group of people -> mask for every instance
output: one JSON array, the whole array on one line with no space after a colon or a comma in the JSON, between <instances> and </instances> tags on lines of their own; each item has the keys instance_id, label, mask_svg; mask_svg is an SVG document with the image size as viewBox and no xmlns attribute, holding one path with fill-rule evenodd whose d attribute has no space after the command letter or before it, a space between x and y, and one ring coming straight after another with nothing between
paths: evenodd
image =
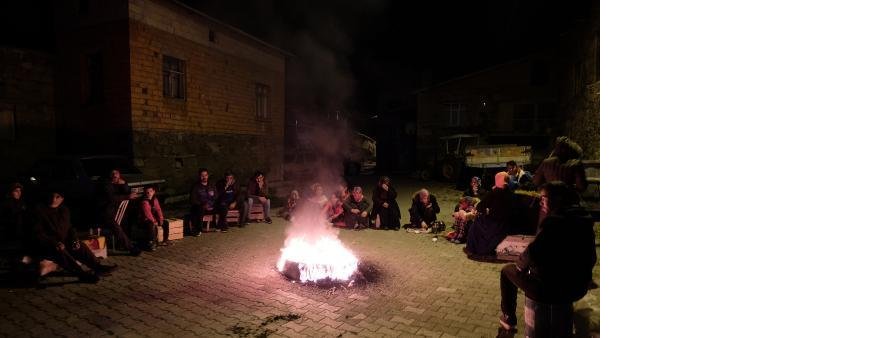
<instances>
[{"instance_id":1,"label":"group of people","mask_svg":"<svg viewBox=\"0 0 880 338\"><path fill-rule=\"evenodd\" d=\"M288 220L294 218L302 207L320 210L322 215L333 225L337 227L358 230L370 228L375 229L397 230L401 228L401 212L397 200L397 191L391 184L391 179L386 176L381 176L372 192L371 199L372 203L365 198L363 188L359 186L353 186L350 190L346 184L339 185L336 190L329 195L325 194L323 186L319 183L313 183L309 188L308 197L303 197L299 190L295 189L290 192L285 208L281 211L281 215ZM417 227L428 230L435 221L440 210L435 197L429 193L425 188L413 195L412 206L409 210L410 216L410 222L405 227Z\"/></svg>"},{"instance_id":2,"label":"group of people","mask_svg":"<svg viewBox=\"0 0 880 338\"><path fill-rule=\"evenodd\" d=\"M265 223L272 223L269 211L271 206L268 184L264 173L256 171L248 182L246 191L242 192L234 174L230 172L225 172L223 178L211 185L209 170L201 167L198 171L198 180L190 190L189 231L194 236L199 237L203 230L203 215L217 215L217 226L223 234L228 232L229 227L227 217L230 210L239 210L239 226L244 227L250 223L250 211L253 206L258 204L262 207Z\"/></svg>"}]
</instances>

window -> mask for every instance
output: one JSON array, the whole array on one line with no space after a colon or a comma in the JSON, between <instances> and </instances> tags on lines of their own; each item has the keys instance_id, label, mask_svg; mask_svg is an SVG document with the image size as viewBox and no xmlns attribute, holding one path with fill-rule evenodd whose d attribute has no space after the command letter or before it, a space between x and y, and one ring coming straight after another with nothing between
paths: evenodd
<instances>
[{"instance_id":1,"label":"window","mask_svg":"<svg viewBox=\"0 0 880 338\"><path fill-rule=\"evenodd\" d=\"M259 119L269 119L269 86L262 84L257 83L256 86L256 117Z\"/></svg>"},{"instance_id":2,"label":"window","mask_svg":"<svg viewBox=\"0 0 880 338\"><path fill-rule=\"evenodd\" d=\"M448 112L448 126L461 126L461 119L462 115L466 110L465 105L460 103L450 103L446 104Z\"/></svg>"},{"instance_id":3,"label":"window","mask_svg":"<svg viewBox=\"0 0 880 338\"><path fill-rule=\"evenodd\" d=\"M101 53L85 54L83 61L83 74L81 86L81 103L88 105L103 102L104 97L103 82L103 61Z\"/></svg>"},{"instance_id":4,"label":"window","mask_svg":"<svg viewBox=\"0 0 880 338\"><path fill-rule=\"evenodd\" d=\"M168 98L185 99L186 86L185 75L185 61L170 56L164 55L163 58L163 95Z\"/></svg>"}]
</instances>

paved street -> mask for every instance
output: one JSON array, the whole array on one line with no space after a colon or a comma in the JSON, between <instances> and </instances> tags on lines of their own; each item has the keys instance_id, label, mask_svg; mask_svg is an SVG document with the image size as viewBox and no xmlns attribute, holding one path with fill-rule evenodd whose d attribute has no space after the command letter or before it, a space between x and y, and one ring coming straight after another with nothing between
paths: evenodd
<instances>
[{"instance_id":1,"label":"paved street","mask_svg":"<svg viewBox=\"0 0 880 338\"><path fill-rule=\"evenodd\" d=\"M380 268L381 278L376 284L328 290L289 282L276 271L274 266L284 239L285 223L277 217L274 224L258 224L245 228L233 228L228 234L208 233L198 238L187 237L152 253L144 253L141 257L111 256L108 261L119 265L119 270L94 285L73 283L39 289L3 289L1 295L0 335L13 337L30 336L317 336L430 336L490 337L495 335L499 311L498 272L503 265L469 261L461 251L462 246L441 240L432 243L430 235L391 231L340 231L340 238L361 259ZM449 221L454 191L448 188L437 188L443 215ZM591 320L598 321L599 292L597 288L578 304L577 308L592 307ZM417 184L399 186L401 208L404 214ZM519 315L522 324L522 297L521 293ZM598 282L598 265L595 274Z\"/></svg>"}]
</instances>

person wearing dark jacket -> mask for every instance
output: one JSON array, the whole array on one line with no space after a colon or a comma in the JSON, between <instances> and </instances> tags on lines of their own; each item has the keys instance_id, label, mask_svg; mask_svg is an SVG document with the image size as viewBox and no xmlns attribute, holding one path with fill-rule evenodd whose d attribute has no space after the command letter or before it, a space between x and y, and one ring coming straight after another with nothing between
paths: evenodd
<instances>
[{"instance_id":1,"label":"person wearing dark jacket","mask_svg":"<svg viewBox=\"0 0 880 338\"><path fill-rule=\"evenodd\" d=\"M262 172L257 171L250 180L247 191L247 198L246 215L249 215L251 207L255 201L259 202L262 206L264 211L264 222L270 224L272 223L269 212L270 208L269 191L265 176ZM250 222L247 219L245 223Z\"/></svg>"},{"instance_id":2,"label":"person wearing dark jacket","mask_svg":"<svg viewBox=\"0 0 880 338\"><path fill-rule=\"evenodd\" d=\"M415 193L412 199L412 204L409 210L410 216L410 226L414 228L420 228L423 230L427 230L431 228L433 222L435 222L440 211L440 207L435 196L430 194L428 190L423 188Z\"/></svg>"},{"instance_id":3,"label":"person wearing dark jacket","mask_svg":"<svg viewBox=\"0 0 880 338\"><path fill-rule=\"evenodd\" d=\"M215 186L209 183L209 174L208 170L204 168L200 168L198 172L199 174L199 181L194 184L190 193L190 201L191 205L190 212L190 220L192 234L196 237L201 236L202 230L202 219L204 215L216 213L215 209L217 202L218 194ZM225 218L225 212L220 218Z\"/></svg>"},{"instance_id":4,"label":"person wearing dark jacket","mask_svg":"<svg viewBox=\"0 0 880 338\"><path fill-rule=\"evenodd\" d=\"M33 231L30 245L32 253L38 262L45 258L53 261L65 270L76 274L82 282L97 283L100 275L104 275L114 270L116 266L105 266L100 264L92 252L79 241L75 229L71 223L69 210L63 205L64 197L62 193L56 190L50 194L48 206L38 206L33 214ZM78 261L92 270L87 272L77 263Z\"/></svg>"},{"instance_id":5,"label":"person wearing dark jacket","mask_svg":"<svg viewBox=\"0 0 880 338\"><path fill-rule=\"evenodd\" d=\"M467 236L467 244L465 250L471 258L495 255L496 246L507 236L511 229L511 216L514 206L514 193L507 188L508 174L502 171L495 175L495 184L492 190L488 192L476 207L477 216Z\"/></svg>"},{"instance_id":6,"label":"person wearing dark jacket","mask_svg":"<svg viewBox=\"0 0 880 338\"><path fill-rule=\"evenodd\" d=\"M26 204L22 197L23 191L23 187L20 183L15 183L10 186L8 194L0 204L0 243L18 246L22 245L25 215L27 210Z\"/></svg>"},{"instance_id":7,"label":"person wearing dark jacket","mask_svg":"<svg viewBox=\"0 0 880 338\"><path fill-rule=\"evenodd\" d=\"M111 230L116 239L120 241L123 247L130 252L131 255L135 256L139 255L141 250L136 246L132 242L124 231L121 224L127 213L128 207L122 208L123 203L127 203L136 197L118 169L113 169L110 174L109 180L103 184L103 190L99 200L99 208L103 225Z\"/></svg>"},{"instance_id":8,"label":"person wearing dark jacket","mask_svg":"<svg viewBox=\"0 0 880 338\"><path fill-rule=\"evenodd\" d=\"M576 192L562 182L556 181L543 185L540 190L541 202L549 212L548 217L541 223L536 237L514 264L509 264L503 268L500 275L501 309L499 336L511 336L516 330L516 299L518 289L522 289L527 297L537 302L551 304L570 303L582 298L588 292L592 279L592 271L597 259L595 248L595 237L589 212L578 205L579 198ZM571 328L561 328L560 332L554 332L553 337L571 337Z\"/></svg>"},{"instance_id":9,"label":"person wearing dark jacket","mask_svg":"<svg viewBox=\"0 0 880 338\"><path fill-rule=\"evenodd\" d=\"M228 232L228 226L226 216L230 210L237 210L239 203L239 190L234 175L230 172L226 172L223 180L218 181L216 184L216 189L219 195L218 195L216 207L218 214L224 215L218 219L217 223L222 232ZM240 225L245 223L239 222Z\"/></svg>"},{"instance_id":10,"label":"person wearing dark jacket","mask_svg":"<svg viewBox=\"0 0 880 338\"><path fill-rule=\"evenodd\" d=\"M551 153L539 166L532 178L532 183L537 186L552 181L561 181L574 188L580 193L586 189L587 185L585 169L581 160L583 151L579 145L565 136L557 137L555 147Z\"/></svg>"},{"instance_id":11,"label":"person wearing dark jacket","mask_svg":"<svg viewBox=\"0 0 880 338\"><path fill-rule=\"evenodd\" d=\"M352 193L345 203L343 203L344 217L344 221L347 227L351 229L361 229L369 225L368 211L369 203L364 197L362 188L358 186L352 187Z\"/></svg>"},{"instance_id":12,"label":"person wearing dark jacket","mask_svg":"<svg viewBox=\"0 0 880 338\"><path fill-rule=\"evenodd\" d=\"M390 185L390 178L386 176L382 176L372 194L373 206L371 218L375 220L375 225L376 229L383 227L386 229L393 229L398 230L400 227L400 210L396 201L397 193L393 186Z\"/></svg>"},{"instance_id":13,"label":"person wearing dark jacket","mask_svg":"<svg viewBox=\"0 0 880 338\"><path fill-rule=\"evenodd\" d=\"M486 190L481 187L481 179L476 176L471 178L469 188L464 191L463 195L464 197L481 198L486 194Z\"/></svg>"}]
</instances>

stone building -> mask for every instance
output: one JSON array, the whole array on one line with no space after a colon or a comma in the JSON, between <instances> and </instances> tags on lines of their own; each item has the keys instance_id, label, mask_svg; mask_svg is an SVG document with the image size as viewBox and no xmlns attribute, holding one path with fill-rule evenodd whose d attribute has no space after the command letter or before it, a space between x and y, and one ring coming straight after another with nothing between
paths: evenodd
<instances>
[{"instance_id":1,"label":"stone building","mask_svg":"<svg viewBox=\"0 0 880 338\"><path fill-rule=\"evenodd\" d=\"M558 107L557 73L553 67L555 58L554 53L540 53L502 64L422 89L417 92L417 113L418 163L423 166L438 156L442 137L458 134L475 134L480 136L481 142L495 144L502 143L530 145L537 151L546 150L552 137L562 132Z\"/></svg>"},{"instance_id":2,"label":"stone building","mask_svg":"<svg viewBox=\"0 0 880 338\"><path fill-rule=\"evenodd\" d=\"M55 135L54 81L51 55L44 52L27 49L0 47L0 153L2 153L3 163L0 167L0 177L7 179L17 175L16 171L29 166L38 158L53 155L55 151Z\"/></svg>"},{"instance_id":3,"label":"stone building","mask_svg":"<svg viewBox=\"0 0 880 338\"><path fill-rule=\"evenodd\" d=\"M290 54L176 1L158 0L132 0L94 1L58 1L56 13L58 67L56 72L59 139L59 152L77 154L122 154L130 156L146 175L167 180L166 191L169 195L183 194L195 177L197 168L208 167L217 179L224 171L232 170L242 181L255 170L265 171L270 180L281 180L284 150L285 64Z\"/></svg>"}]
</instances>

